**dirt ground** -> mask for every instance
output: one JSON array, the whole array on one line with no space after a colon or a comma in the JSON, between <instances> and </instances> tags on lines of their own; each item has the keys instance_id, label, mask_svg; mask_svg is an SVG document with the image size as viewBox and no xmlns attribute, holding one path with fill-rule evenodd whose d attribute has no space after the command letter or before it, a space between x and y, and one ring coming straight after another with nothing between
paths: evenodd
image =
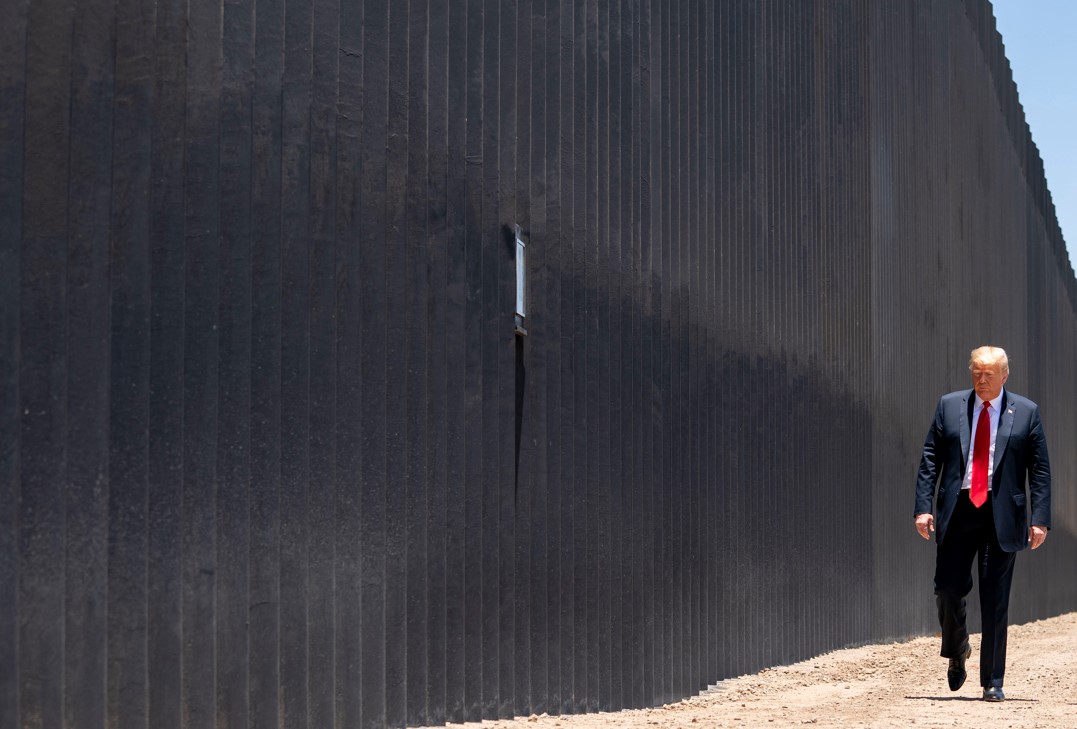
<instances>
[{"instance_id":1,"label":"dirt ground","mask_svg":"<svg viewBox=\"0 0 1077 729\"><path fill-rule=\"evenodd\" d=\"M1046 620L1010 627L1004 703L983 703L978 682L980 635L972 635L973 654L967 665L968 679L959 692L950 692L945 678L946 660L938 656L939 645L936 637L837 651L789 666L779 667L721 682L699 696L659 708L572 716L538 716L465 725L493 729L598 729L608 727L672 728L822 727L967 727L985 729L1077 729L1077 612Z\"/></svg>"}]
</instances>

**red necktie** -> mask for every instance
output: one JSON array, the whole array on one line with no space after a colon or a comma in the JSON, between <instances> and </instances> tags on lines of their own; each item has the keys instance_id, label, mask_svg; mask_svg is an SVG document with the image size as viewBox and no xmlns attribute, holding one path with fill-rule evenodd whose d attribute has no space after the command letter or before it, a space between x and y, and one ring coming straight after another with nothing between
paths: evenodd
<instances>
[{"instance_id":1,"label":"red necktie","mask_svg":"<svg viewBox=\"0 0 1077 729\"><path fill-rule=\"evenodd\" d=\"M972 502L977 508L983 505L987 499L988 485L988 462L990 446L990 423L989 404L985 402L977 423L974 444L971 481L970 498Z\"/></svg>"}]
</instances>

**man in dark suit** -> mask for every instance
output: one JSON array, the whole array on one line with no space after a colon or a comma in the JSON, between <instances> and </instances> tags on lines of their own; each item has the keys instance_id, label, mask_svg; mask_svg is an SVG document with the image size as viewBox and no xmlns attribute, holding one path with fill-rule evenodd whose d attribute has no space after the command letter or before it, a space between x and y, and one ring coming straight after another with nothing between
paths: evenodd
<instances>
[{"instance_id":1,"label":"man in dark suit","mask_svg":"<svg viewBox=\"0 0 1077 729\"><path fill-rule=\"evenodd\" d=\"M1037 404L1004 389L1009 372L1007 354L998 347L980 347L971 352L969 365L974 389L949 393L940 399L925 441L916 484L915 525L921 536L930 540L929 531L936 531L937 551L934 587L942 636L941 656L949 659L947 674L950 690L957 691L966 679L965 663L971 653L966 625L966 597L972 587L971 566L976 558L982 621L980 676L984 701L1003 701L1008 603L1016 552L1041 546L1050 527L1050 471L1046 441ZM931 512L937 484L936 517ZM1031 526L1027 515L1031 505Z\"/></svg>"}]
</instances>

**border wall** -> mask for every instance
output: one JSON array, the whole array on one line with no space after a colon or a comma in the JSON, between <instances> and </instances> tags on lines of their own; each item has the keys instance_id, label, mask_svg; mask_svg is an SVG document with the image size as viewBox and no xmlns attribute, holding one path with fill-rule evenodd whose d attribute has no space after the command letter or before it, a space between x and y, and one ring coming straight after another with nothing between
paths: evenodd
<instances>
[{"instance_id":1,"label":"border wall","mask_svg":"<svg viewBox=\"0 0 1077 729\"><path fill-rule=\"evenodd\" d=\"M721 679L841 647L934 632L933 552L912 528L914 478L923 436L940 393L965 386L968 350L988 342L1011 352L1011 388L1041 403L1054 469L1054 527L1044 549L1018 557L1010 618L1017 623L1077 609L1077 286L988 2L960 1L332 0L10 0L0 10L0 727L382 727L654 705L688 696ZM527 337L514 335L514 225L527 241Z\"/></svg>"}]
</instances>

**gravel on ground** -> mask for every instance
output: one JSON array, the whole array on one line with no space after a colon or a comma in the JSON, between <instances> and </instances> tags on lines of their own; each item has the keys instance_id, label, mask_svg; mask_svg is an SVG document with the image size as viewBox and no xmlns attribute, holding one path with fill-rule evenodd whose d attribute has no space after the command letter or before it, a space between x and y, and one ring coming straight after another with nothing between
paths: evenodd
<instances>
[{"instance_id":1,"label":"gravel on ground","mask_svg":"<svg viewBox=\"0 0 1077 729\"><path fill-rule=\"evenodd\" d=\"M468 725L488 729L602 729L609 727L712 729L771 727L847 727L879 729L897 727L967 727L987 729L1077 729L1077 612L1010 628L1004 703L983 703L978 678L979 634L971 636L973 653L967 664L968 680L958 692L949 691L946 679L947 660L940 657L938 636L835 651L793 665L766 669L756 674L725 680L697 696L670 705L649 709L566 716L529 716L506 721L489 721Z\"/></svg>"}]
</instances>

